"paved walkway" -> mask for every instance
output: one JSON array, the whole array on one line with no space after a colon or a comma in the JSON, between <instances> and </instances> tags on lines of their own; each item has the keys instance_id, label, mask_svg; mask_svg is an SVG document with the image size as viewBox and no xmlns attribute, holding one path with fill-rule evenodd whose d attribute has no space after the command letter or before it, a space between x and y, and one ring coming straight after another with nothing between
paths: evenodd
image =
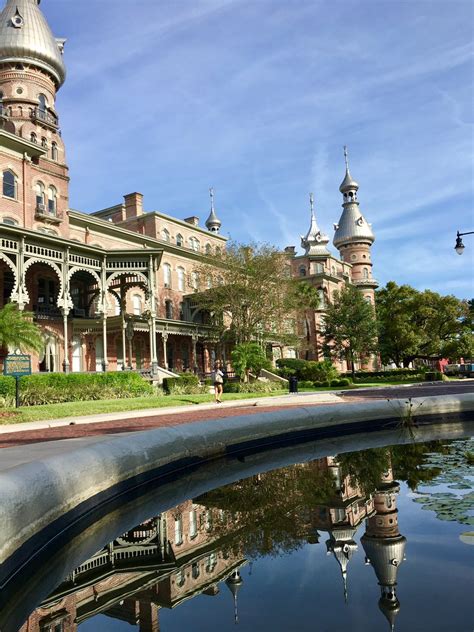
<instances>
[{"instance_id":1,"label":"paved walkway","mask_svg":"<svg viewBox=\"0 0 474 632\"><path fill-rule=\"evenodd\" d=\"M221 404L214 403L117 413L113 413L83 417L0 426L0 448L11 448L17 446L30 446L28 453L33 449L33 444L69 439L78 439L146 430L213 419L218 419L284 409L292 406L305 407L332 404L343 404L372 399L393 399L401 397L423 397L474 392L474 381L468 381L427 385L427 384L397 387L359 389L352 391L316 393L305 393L267 398L228 401ZM6 452L0 459L6 459Z\"/></svg>"}]
</instances>

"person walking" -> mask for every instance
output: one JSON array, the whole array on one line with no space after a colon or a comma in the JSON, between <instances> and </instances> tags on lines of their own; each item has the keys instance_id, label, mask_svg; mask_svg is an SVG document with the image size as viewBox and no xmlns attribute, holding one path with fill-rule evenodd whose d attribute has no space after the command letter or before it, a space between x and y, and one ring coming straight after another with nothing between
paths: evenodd
<instances>
[{"instance_id":1,"label":"person walking","mask_svg":"<svg viewBox=\"0 0 474 632\"><path fill-rule=\"evenodd\" d=\"M221 366L219 362L215 362L214 370L212 373L212 380L214 385L215 399L216 403L221 403L221 399L223 391L223 387L224 375L223 371L221 370Z\"/></svg>"}]
</instances>

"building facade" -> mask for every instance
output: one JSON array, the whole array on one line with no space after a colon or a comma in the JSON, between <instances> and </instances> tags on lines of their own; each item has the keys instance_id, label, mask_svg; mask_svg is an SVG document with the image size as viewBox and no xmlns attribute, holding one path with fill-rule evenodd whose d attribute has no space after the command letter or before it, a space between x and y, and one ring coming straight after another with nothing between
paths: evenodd
<instances>
[{"instance_id":1,"label":"building facade","mask_svg":"<svg viewBox=\"0 0 474 632\"><path fill-rule=\"evenodd\" d=\"M54 37L40 9L39 0L8 0L0 16L0 168L2 192L0 204L0 307L10 301L32 313L44 332L45 343L44 352L33 358L33 371L100 371L130 368L139 369L208 370L217 349L205 316L193 307L192 294L197 289L198 279L193 269L195 263L225 247L226 239L219 234L220 222L215 213L212 190L210 213L204 229L195 216L180 220L158 212L143 213L143 195L136 193L125 195L123 201L109 208L88 214L72 210L69 204L67 159L55 105L57 92L65 81L66 73L63 57L65 40Z\"/></svg>"},{"instance_id":2,"label":"building facade","mask_svg":"<svg viewBox=\"0 0 474 632\"><path fill-rule=\"evenodd\" d=\"M127 194L115 205L89 214L71 209L69 202L69 178L67 160L56 107L56 95L67 77L63 56L65 40L54 37L41 11L39 0L8 0L0 16L0 169L2 192L0 200L0 308L7 302L15 302L21 310L32 312L44 335L44 350L33 358L33 371L99 371L132 369L165 374L167 370L208 372L217 356L225 359L226 351L216 343L207 315L195 307L193 296L200 282L194 267L226 247L226 238L219 234L221 223L216 214L212 189L209 215L203 228L195 215L180 220L157 211L144 211L143 196L137 192ZM310 231L300 240L305 254L296 256L295 247L287 247L293 276L303 278L317 289L320 296L320 309L305 310L299 333L304 342L300 356L319 361L323 356L325 306L343 283L355 283L372 304L377 283L373 278L370 251L375 236L360 210L357 198L358 185L350 174L346 156L346 174L340 188L343 198L343 211L332 242L341 255L335 258L328 249L329 238L318 228L312 196Z\"/></svg>"}]
</instances>

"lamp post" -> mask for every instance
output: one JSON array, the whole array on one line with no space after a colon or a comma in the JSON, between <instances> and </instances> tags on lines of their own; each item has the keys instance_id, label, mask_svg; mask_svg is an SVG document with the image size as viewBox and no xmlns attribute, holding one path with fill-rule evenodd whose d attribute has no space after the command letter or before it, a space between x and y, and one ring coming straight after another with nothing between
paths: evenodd
<instances>
[{"instance_id":1,"label":"lamp post","mask_svg":"<svg viewBox=\"0 0 474 632\"><path fill-rule=\"evenodd\" d=\"M474 234L474 231L466 232L461 234L458 230L456 239L455 250L457 254L462 255L465 247L462 240L462 236L467 235Z\"/></svg>"}]
</instances>

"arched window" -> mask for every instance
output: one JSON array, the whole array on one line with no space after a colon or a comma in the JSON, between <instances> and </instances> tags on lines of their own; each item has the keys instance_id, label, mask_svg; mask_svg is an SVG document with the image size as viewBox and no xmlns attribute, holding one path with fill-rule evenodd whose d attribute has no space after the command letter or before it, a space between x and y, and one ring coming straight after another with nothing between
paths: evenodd
<instances>
[{"instance_id":1,"label":"arched window","mask_svg":"<svg viewBox=\"0 0 474 632\"><path fill-rule=\"evenodd\" d=\"M191 286L195 291L198 289L199 283L199 277L197 272L192 272L191 275Z\"/></svg>"},{"instance_id":2,"label":"arched window","mask_svg":"<svg viewBox=\"0 0 474 632\"><path fill-rule=\"evenodd\" d=\"M320 274L324 272L324 268L323 264L319 263L317 263L316 266L316 273L319 274Z\"/></svg>"},{"instance_id":3,"label":"arched window","mask_svg":"<svg viewBox=\"0 0 474 632\"><path fill-rule=\"evenodd\" d=\"M363 271L363 277L364 279L368 279L369 277L369 273L368 268L364 268Z\"/></svg>"},{"instance_id":4,"label":"arched window","mask_svg":"<svg viewBox=\"0 0 474 632\"><path fill-rule=\"evenodd\" d=\"M47 149L48 145L47 140L45 137L42 137L41 142L41 146L46 149Z\"/></svg>"},{"instance_id":5,"label":"arched window","mask_svg":"<svg viewBox=\"0 0 474 632\"><path fill-rule=\"evenodd\" d=\"M200 244L199 240L195 237L194 236L189 238L189 245L191 249L195 251L199 251L200 249Z\"/></svg>"},{"instance_id":6,"label":"arched window","mask_svg":"<svg viewBox=\"0 0 474 632\"><path fill-rule=\"evenodd\" d=\"M165 315L166 319L173 319L173 304L171 300L166 300L165 303Z\"/></svg>"},{"instance_id":7,"label":"arched window","mask_svg":"<svg viewBox=\"0 0 474 632\"><path fill-rule=\"evenodd\" d=\"M58 149L57 144L56 142L52 142L51 151L51 156L52 160L57 161L58 159Z\"/></svg>"},{"instance_id":8,"label":"arched window","mask_svg":"<svg viewBox=\"0 0 474 632\"><path fill-rule=\"evenodd\" d=\"M205 247L205 251L207 255L210 255L212 252L212 247L210 243L207 243Z\"/></svg>"},{"instance_id":9,"label":"arched window","mask_svg":"<svg viewBox=\"0 0 474 632\"><path fill-rule=\"evenodd\" d=\"M16 178L14 174L11 170L7 170L3 172L3 196L11 198L16 200Z\"/></svg>"},{"instance_id":10,"label":"arched window","mask_svg":"<svg viewBox=\"0 0 474 632\"><path fill-rule=\"evenodd\" d=\"M37 210L45 210L45 188L43 183L41 182L37 182L35 186L36 206Z\"/></svg>"},{"instance_id":11,"label":"arched window","mask_svg":"<svg viewBox=\"0 0 474 632\"><path fill-rule=\"evenodd\" d=\"M183 246L183 244L184 240L183 237L179 232L176 236L176 245L179 246Z\"/></svg>"},{"instance_id":12,"label":"arched window","mask_svg":"<svg viewBox=\"0 0 474 632\"><path fill-rule=\"evenodd\" d=\"M372 304L371 296L369 295L367 295L364 297L366 302L370 304Z\"/></svg>"},{"instance_id":13,"label":"arched window","mask_svg":"<svg viewBox=\"0 0 474 632\"><path fill-rule=\"evenodd\" d=\"M166 288L170 288L171 286L171 267L169 264L165 263L163 266L164 283L164 287Z\"/></svg>"},{"instance_id":14,"label":"arched window","mask_svg":"<svg viewBox=\"0 0 474 632\"><path fill-rule=\"evenodd\" d=\"M142 313L142 297L138 294L134 294L132 297L132 304L133 314L136 315L141 315Z\"/></svg>"},{"instance_id":15,"label":"arched window","mask_svg":"<svg viewBox=\"0 0 474 632\"><path fill-rule=\"evenodd\" d=\"M31 132L30 139L31 142L37 144L37 136L35 132Z\"/></svg>"},{"instance_id":16,"label":"arched window","mask_svg":"<svg viewBox=\"0 0 474 632\"><path fill-rule=\"evenodd\" d=\"M303 277L306 276L306 267L304 266L300 266L299 271L299 275Z\"/></svg>"},{"instance_id":17,"label":"arched window","mask_svg":"<svg viewBox=\"0 0 474 632\"><path fill-rule=\"evenodd\" d=\"M46 113L47 105L47 100L45 95L43 94L39 94L38 97L39 104L38 108L40 112L44 114Z\"/></svg>"},{"instance_id":18,"label":"arched window","mask_svg":"<svg viewBox=\"0 0 474 632\"><path fill-rule=\"evenodd\" d=\"M322 289L318 289L317 294L318 292L318 296L319 302L318 309L323 309L327 306L326 305L324 290Z\"/></svg>"},{"instance_id":19,"label":"arched window","mask_svg":"<svg viewBox=\"0 0 474 632\"><path fill-rule=\"evenodd\" d=\"M56 215L57 209L57 192L55 188L56 187L50 186L48 188L48 212L52 215Z\"/></svg>"},{"instance_id":20,"label":"arched window","mask_svg":"<svg viewBox=\"0 0 474 632\"><path fill-rule=\"evenodd\" d=\"M2 223L6 225L16 226L18 225L18 221L16 219L8 217L4 217L2 220Z\"/></svg>"},{"instance_id":21,"label":"arched window","mask_svg":"<svg viewBox=\"0 0 474 632\"><path fill-rule=\"evenodd\" d=\"M169 242L170 240L170 235L169 231L165 228L161 231L161 237L164 241Z\"/></svg>"},{"instance_id":22,"label":"arched window","mask_svg":"<svg viewBox=\"0 0 474 632\"><path fill-rule=\"evenodd\" d=\"M178 290L182 292L186 291L185 290L185 271L183 267L179 267L177 268L178 286Z\"/></svg>"}]
</instances>

